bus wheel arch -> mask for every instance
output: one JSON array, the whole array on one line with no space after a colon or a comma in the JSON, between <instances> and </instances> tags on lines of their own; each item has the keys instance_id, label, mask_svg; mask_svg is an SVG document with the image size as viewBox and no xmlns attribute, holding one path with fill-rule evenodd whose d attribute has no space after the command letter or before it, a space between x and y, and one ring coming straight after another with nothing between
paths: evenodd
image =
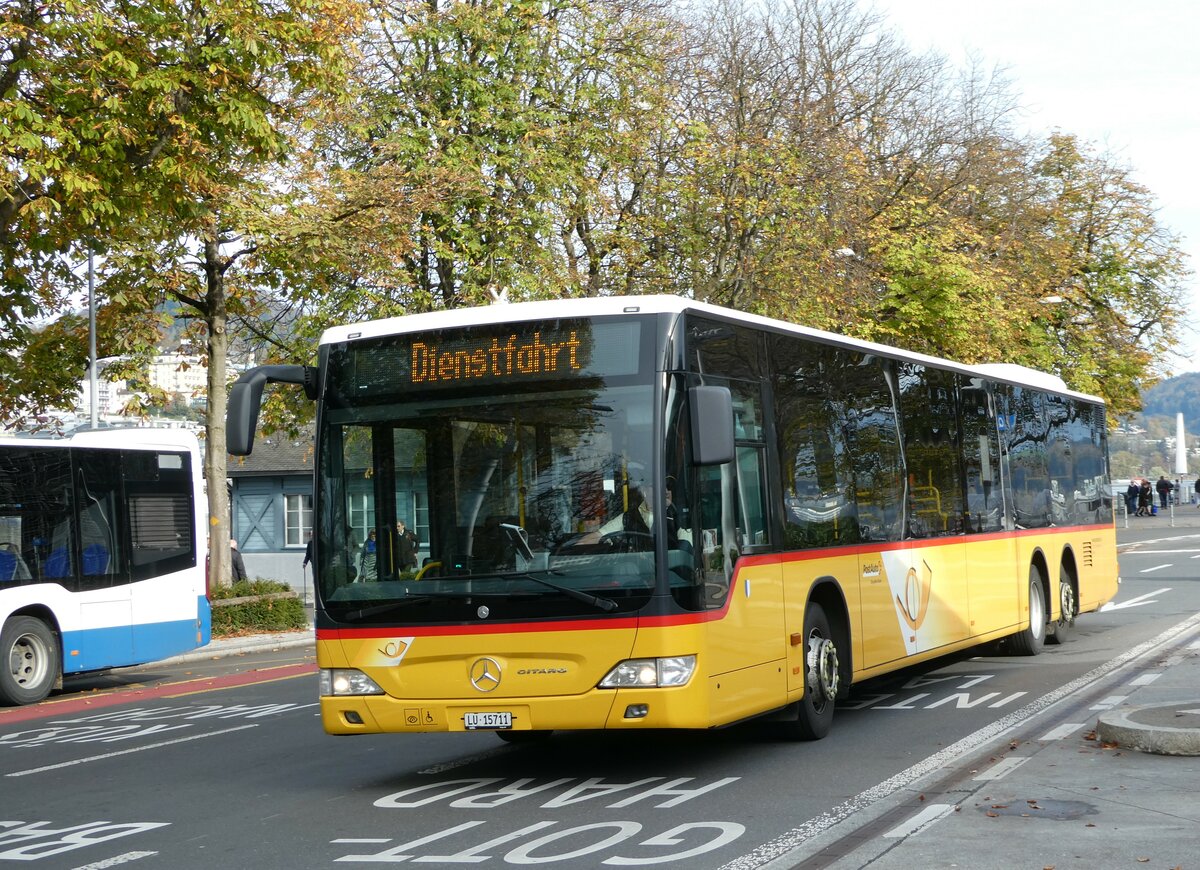
<instances>
[{"instance_id":1,"label":"bus wheel arch","mask_svg":"<svg viewBox=\"0 0 1200 870\"><path fill-rule=\"evenodd\" d=\"M805 608L803 637L804 653L804 696L797 704L797 714L793 726L794 735L800 739L813 740L825 737L831 728L837 696L844 695L848 686L850 669L848 614L839 588L831 582L818 584L810 596Z\"/></svg>"},{"instance_id":2,"label":"bus wheel arch","mask_svg":"<svg viewBox=\"0 0 1200 870\"><path fill-rule=\"evenodd\" d=\"M838 698L848 698L853 672L853 659L849 609L842 588L833 577L823 577L818 580L810 593L809 604L816 602L821 606L828 620L832 639L836 646L839 662L839 685Z\"/></svg>"},{"instance_id":3,"label":"bus wheel arch","mask_svg":"<svg viewBox=\"0 0 1200 870\"><path fill-rule=\"evenodd\" d=\"M0 704L12 706L35 703L45 698L54 687L61 685L62 657L58 631L51 618L33 613L18 612L10 616L0 628Z\"/></svg>"},{"instance_id":4,"label":"bus wheel arch","mask_svg":"<svg viewBox=\"0 0 1200 870\"><path fill-rule=\"evenodd\" d=\"M1064 643L1073 631L1079 610L1078 572L1073 551L1068 547L1064 552L1059 566L1057 605L1058 617L1049 622L1046 642L1058 645Z\"/></svg>"}]
</instances>

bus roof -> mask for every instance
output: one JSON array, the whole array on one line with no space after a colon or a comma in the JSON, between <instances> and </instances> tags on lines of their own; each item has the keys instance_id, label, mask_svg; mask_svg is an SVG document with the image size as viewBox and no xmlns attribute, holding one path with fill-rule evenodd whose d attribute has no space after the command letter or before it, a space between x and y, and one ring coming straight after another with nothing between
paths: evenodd
<instances>
[{"instance_id":1,"label":"bus roof","mask_svg":"<svg viewBox=\"0 0 1200 870\"><path fill-rule=\"evenodd\" d=\"M820 342L907 361L950 369L961 373L1071 396L1093 402L1104 403L1102 398L1069 389L1059 376L1012 363L993 363L969 365L889 346L667 294L654 295L593 297L497 304L409 315L328 328L321 337L322 345L362 339L479 325L548 320L561 318L609 316L627 314L681 313L691 311L741 322L747 325L804 336Z\"/></svg>"},{"instance_id":2,"label":"bus roof","mask_svg":"<svg viewBox=\"0 0 1200 870\"><path fill-rule=\"evenodd\" d=\"M196 435L189 430L163 427L115 427L92 430L77 430L67 436L53 436L22 434L0 438L0 448L7 446L95 447L100 448L182 450L192 452L198 451L199 443Z\"/></svg>"}]
</instances>

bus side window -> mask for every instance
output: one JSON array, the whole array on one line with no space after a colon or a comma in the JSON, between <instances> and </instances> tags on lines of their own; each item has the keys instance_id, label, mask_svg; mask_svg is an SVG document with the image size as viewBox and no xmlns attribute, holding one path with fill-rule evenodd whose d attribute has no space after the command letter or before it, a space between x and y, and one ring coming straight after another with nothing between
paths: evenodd
<instances>
[{"instance_id":1,"label":"bus side window","mask_svg":"<svg viewBox=\"0 0 1200 870\"><path fill-rule=\"evenodd\" d=\"M703 579L705 607L721 607L730 585L734 565L738 557L736 522L737 482L733 462L716 466L706 466L699 469L698 482L701 538L700 543L700 569Z\"/></svg>"},{"instance_id":2,"label":"bus side window","mask_svg":"<svg viewBox=\"0 0 1200 870\"><path fill-rule=\"evenodd\" d=\"M767 520L767 495L765 461L766 451L760 385L756 382L732 382L730 386L733 398L735 420L737 515L735 545L739 551L749 548L771 544Z\"/></svg>"},{"instance_id":3,"label":"bus side window","mask_svg":"<svg viewBox=\"0 0 1200 870\"><path fill-rule=\"evenodd\" d=\"M128 581L125 556L121 545L124 535L118 506L122 501L122 465L120 451L95 450L87 453L77 452L75 456L75 496L78 509L81 562L77 585L79 589L101 588Z\"/></svg>"},{"instance_id":4,"label":"bus side window","mask_svg":"<svg viewBox=\"0 0 1200 870\"><path fill-rule=\"evenodd\" d=\"M890 362L864 355L858 360L848 356L841 371L846 398L847 442L851 451L855 480L854 489L860 536L863 541L896 541L902 538L903 502L904 485L901 474L901 454L899 434L890 384Z\"/></svg>"},{"instance_id":5,"label":"bus side window","mask_svg":"<svg viewBox=\"0 0 1200 870\"><path fill-rule=\"evenodd\" d=\"M194 565L196 558L191 500L192 481L190 465L185 454L165 453L145 451L128 451L124 454L126 495L130 529L130 568L134 580L157 576ZM85 548L84 557L86 574L88 553Z\"/></svg>"}]
</instances>

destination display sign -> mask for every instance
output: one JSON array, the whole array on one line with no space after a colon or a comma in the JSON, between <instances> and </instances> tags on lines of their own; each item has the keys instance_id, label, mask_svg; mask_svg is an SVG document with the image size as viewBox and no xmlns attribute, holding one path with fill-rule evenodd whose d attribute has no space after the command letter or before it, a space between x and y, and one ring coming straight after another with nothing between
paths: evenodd
<instances>
[{"instance_id":1,"label":"destination display sign","mask_svg":"<svg viewBox=\"0 0 1200 870\"><path fill-rule=\"evenodd\" d=\"M349 348L349 394L363 397L388 392L494 385L501 386L533 382L630 375L638 373L642 355L642 323L636 319L595 321L578 320L488 325L375 339Z\"/></svg>"},{"instance_id":2,"label":"destination display sign","mask_svg":"<svg viewBox=\"0 0 1200 870\"><path fill-rule=\"evenodd\" d=\"M479 379L494 379L542 375L553 378L579 374L584 366L583 342L579 337L579 329L570 329L560 341L544 340L540 329L527 340L522 340L517 333L511 333L505 341L495 336L483 342L470 340L436 343L413 340L411 347L411 380L413 384L439 381L450 382Z\"/></svg>"}]
</instances>

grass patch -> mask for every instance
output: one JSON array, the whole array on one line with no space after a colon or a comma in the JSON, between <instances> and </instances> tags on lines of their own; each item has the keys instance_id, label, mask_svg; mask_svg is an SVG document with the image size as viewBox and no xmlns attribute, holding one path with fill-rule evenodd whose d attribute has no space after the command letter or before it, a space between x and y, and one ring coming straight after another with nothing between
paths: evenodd
<instances>
[{"instance_id":1,"label":"grass patch","mask_svg":"<svg viewBox=\"0 0 1200 870\"><path fill-rule=\"evenodd\" d=\"M299 630L308 626L308 619L301 600L287 584L276 581L257 579L211 589L209 598L212 605L212 637L218 638L277 631ZM230 599L247 599L239 602ZM231 601L227 605L218 602Z\"/></svg>"}]
</instances>

